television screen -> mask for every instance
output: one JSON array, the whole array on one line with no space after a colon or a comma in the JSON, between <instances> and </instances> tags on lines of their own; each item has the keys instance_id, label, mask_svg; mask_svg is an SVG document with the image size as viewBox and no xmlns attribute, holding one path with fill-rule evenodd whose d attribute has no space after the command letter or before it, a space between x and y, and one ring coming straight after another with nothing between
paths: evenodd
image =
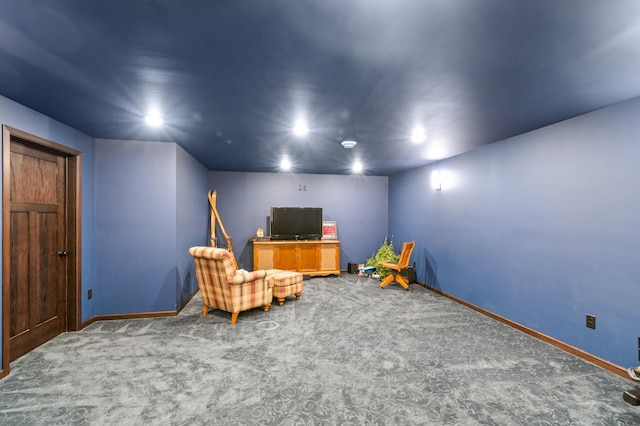
<instances>
[{"instance_id":1,"label":"television screen","mask_svg":"<svg viewBox=\"0 0 640 426\"><path fill-rule=\"evenodd\" d=\"M319 240L322 236L322 208L316 207L272 207L271 212L270 231L271 239L278 240Z\"/></svg>"}]
</instances>

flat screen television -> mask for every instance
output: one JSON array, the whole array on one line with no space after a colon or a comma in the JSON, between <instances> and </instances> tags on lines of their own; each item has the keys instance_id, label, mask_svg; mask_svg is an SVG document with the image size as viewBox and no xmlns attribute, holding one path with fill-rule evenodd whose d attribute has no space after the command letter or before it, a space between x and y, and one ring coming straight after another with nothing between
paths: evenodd
<instances>
[{"instance_id":1,"label":"flat screen television","mask_svg":"<svg viewBox=\"0 0 640 426\"><path fill-rule=\"evenodd\" d=\"M323 220L322 208L316 207L272 207L270 219L270 238L273 240L320 240L322 237L322 218Z\"/></svg>"}]
</instances>

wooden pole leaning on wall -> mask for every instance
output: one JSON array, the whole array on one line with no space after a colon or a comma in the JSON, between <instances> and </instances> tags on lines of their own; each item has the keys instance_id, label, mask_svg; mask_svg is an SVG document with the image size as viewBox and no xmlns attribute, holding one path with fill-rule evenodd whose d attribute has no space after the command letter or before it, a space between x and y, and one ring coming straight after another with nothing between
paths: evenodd
<instances>
[{"instance_id":1,"label":"wooden pole leaning on wall","mask_svg":"<svg viewBox=\"0 0 640 426\"><path fill-rule=\"evenodd\" d=\"M217 239L215 235L216 227L216 223L219 223L219 225L226 242L228 251L231 253L235 267L239 270L239 267L233 251L231 237L227 234L222 222L216 206L217 197L216 190L208 191L208 196L209 202L211 209L211 225L210 243L212 247L217 247Z\"/></svg>"}]
</instances>

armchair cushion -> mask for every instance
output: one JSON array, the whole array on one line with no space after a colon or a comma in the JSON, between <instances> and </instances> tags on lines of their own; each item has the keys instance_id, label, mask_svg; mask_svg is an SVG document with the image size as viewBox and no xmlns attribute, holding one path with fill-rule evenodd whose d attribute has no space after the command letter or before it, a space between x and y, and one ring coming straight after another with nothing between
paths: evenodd
<instances>
[{"instance_id":1,"label":"armchair cushion","mask_svg":"<svg viewBox=\"0 0 640 426\"><path fill-rule=\"evenodd\" d=\"M235 274L229 283L231 285L236 285L256 280L265 278L268 272L264 270L259 270L250 272L243 269L235 270ZM271 287L273 287L273 283L271 281Z\"/></svg>"}]
</instances>

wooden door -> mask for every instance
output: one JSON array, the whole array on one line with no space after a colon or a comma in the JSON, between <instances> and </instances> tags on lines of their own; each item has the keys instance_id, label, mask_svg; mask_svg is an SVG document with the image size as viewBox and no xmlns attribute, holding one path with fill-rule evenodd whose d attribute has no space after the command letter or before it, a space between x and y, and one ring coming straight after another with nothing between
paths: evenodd
<instances>
[{"instance_id":1,"label":"wooden door","mask_svg":"<svg viewBox=\"0 0 640 426\"><path fill-rule=\"evenodd\" d=\"M318 248L319 248L317 243L300 243L298 246L298 251L297 255L298 259L297 266L297 271L302 272L317 271L319 266L318 263Z\"/></svg>"},{"instance_id":2,"label":"wooden door","mask_svg":"<svg viewBox=\"0 0 640 426\"><path fill-rule=\"evenodd\" d=\"M276 245L275 265L276 264L275 268L278 269L294 271L296 270L296 243L280 243Z\"/></svg>"},{"instance_id":3,"label":"wooden door","mask_svg":"<svg viewBox=\"0 0 640 426\"><path fill-rule=\"evenodd\" d=\"M59 334L67 330L67 261L66 184L67 180L66 161L64 156L33 148L12 139L10 147L10 180L9 189L10 239L9 328L10 332L9 353L12 361Z\"/></svg>"}]
</instances>

